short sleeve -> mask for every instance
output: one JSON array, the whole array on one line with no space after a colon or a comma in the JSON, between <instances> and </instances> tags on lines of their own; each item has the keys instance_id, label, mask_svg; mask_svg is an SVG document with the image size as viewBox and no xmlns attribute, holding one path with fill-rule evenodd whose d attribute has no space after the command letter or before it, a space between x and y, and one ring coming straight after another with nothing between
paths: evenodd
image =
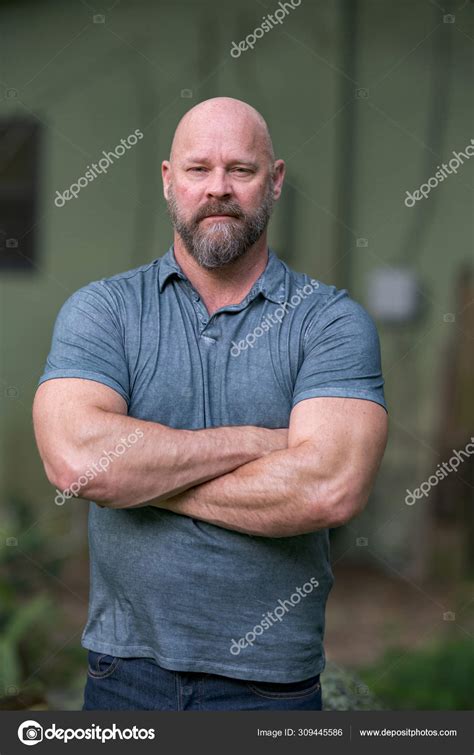
<instances>
[{"instance_id":1,"label":"short sleeve","mask_svg":"<svg viewBox=\"0 0 474 755\"><path fill-rule=\"evenodd\" d=\"M63 305L57 317L54 328L51 347L39 384L54 378L82 378L99 382L115 390L124 398L128 405L130 401L130 386L129 373L124 346L123 329L118 314L118 309L105 285L99 281L90 284L75 292Z\"/></svg>"},{"instance_id":2,"label":"short sleeve","mask_svg":"<svg viewBox=\"0 0 474 755\"><path fill-rule=\"evenodd\" d=\"M339 397L364 399L376 402L386 408L383 386L384 382L382 375L379 339L374 322L365 309L350 298L345 291L339 291L317 312L308 327L304 341L304 352L303 361L297 375L293 395L293 406L302 400L317 397Z\"/></svg>"}]
</instances>

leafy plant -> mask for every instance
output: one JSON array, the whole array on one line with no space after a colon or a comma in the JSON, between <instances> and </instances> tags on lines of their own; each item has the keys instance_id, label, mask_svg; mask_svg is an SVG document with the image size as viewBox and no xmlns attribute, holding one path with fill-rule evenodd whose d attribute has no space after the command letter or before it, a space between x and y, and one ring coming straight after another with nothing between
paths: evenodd
<instances>
[{"instance_id":1,"label":"leafy plant","mask_svg":"<svg viewBox=\"0 0 474 755\"><path fill-rule=\"evenodd\" d=\"M0 613L0 692L12 687L19 688L24 677L24 672L21 655L22 644L28 637L29 632L33 631L50 620L52 607L49 599L41 595L21 606L17 606L15 612L10 616Z\"/></svg>"},{"instance_id":2,"label":"leafy plant","mask_svg":"<svg viewBox=\"0 0 474 755\"><path fill-rule=\"evenodd\" d=\"M73 549L68 548L62 532L65 522L63 516L47 518L46 525L37 521L38 514L36 508L24 500L10 501L9 511L11 515L8 531L0 530L0 710L25 708L46 707L49 690L67 689L79 666L79 658L85 653L81 647L74 656L67 647L60 655L55 652L63 637L65 624L62 604L57 594L63 569L67 559L75 556Z\"/></svg>"},{"instance_id":3,"label":"leafy plant","mask_svg":"<svg viewBox=\"0 0 474 755\"><path fill-rule=\"evenodd\" d=\"M421 650L406 651L402 648L391 648L374 666L358 672L373 693L380 697L387 707L396 710L471 710L474 697L474 643L470 640L437 641L437 643Z\"/></svg>"}]
</instances>

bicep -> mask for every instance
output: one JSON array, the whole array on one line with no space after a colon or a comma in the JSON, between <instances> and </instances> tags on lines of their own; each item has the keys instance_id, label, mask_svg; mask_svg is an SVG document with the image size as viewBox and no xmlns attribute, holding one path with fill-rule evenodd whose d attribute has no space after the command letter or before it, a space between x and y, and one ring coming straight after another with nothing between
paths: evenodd
<instances>
[{"instance_id":1,"label":"bicep","mask_svg":"<svg viewBox=\"0 0 474 755\"><path fill-rule=\"evenodd\" d=\"M33 406L33 419L36 438L42 458L62 444L70 442L72 438L78 436L81 424L83 430L85 424L91 422L95 413L99 411L110 412L123 415L127 415L127 404L123 397L114 390L103 384L92 380L69 378L58 378L45 381L39 387L36 393Z\"/></svg>"},{"instance_id":2,"label":"bicep","mask_svg":"<svg viewBox=\"0 0 474 755\"><path fill-rule=\"evenodd\" d=\"M306 441L319 442L324 436L330 442L337 439L341 442L348 439L355 439L360 436L359 440L365 439L367 435L385 436L387 425L387 413L382 406L372 401L352 398L324 397L317 397L300 401L294 407L290 415L289 432L289 446L295 446Z\"/></svg>"},{"instance_id":3,"label":"bicep","mask_svg":"<svg viewBox=\"0 0 474 755\"><path fill-rule=\"evenodd\" d=\"M314 464L315 472L320 478L332 481L343 489L350 489L357 500L367 495L374 478L385 450L388 424L386 410L376 402L360 399L328 397L318 397L300 401L291 412L289 428L289 447L307 446L309 463Z\"/></svg>"},{"instance_id":4,"label":"bicep","mask_svg":"<svg viewBox=\"0 0 474 755\"><path fill-rule=\"evenodd\" d=\"M126 415L130 392L128 366L125 353L123 329L118 303L113 300L105 285L100 282L94 282L75 292L62 306L55 322L51 347L34 401L33 416L40 452L44 447L61 449L60 443L78 441L94 431L93 414L102 410Z\"/></svg>"}]
</instances>

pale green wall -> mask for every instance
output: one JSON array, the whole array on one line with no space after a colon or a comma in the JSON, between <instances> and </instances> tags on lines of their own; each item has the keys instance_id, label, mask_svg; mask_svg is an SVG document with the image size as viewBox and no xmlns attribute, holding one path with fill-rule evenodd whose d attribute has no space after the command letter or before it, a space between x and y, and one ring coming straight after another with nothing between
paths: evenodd
<instances>
[{"instance_id":1,"label":"pale green wall","mask_svg":"<svg viewBox=\"0 0 474 755\"><path fill-rule=\"evenodd\" d=\"M165 253L172 235L161 195L159 163L166 155L177 120L193 104L210 96L227 95L247 100L263 113L271 128L278 155L287 159L289 185L273 220L270 242L292 266L332 283L337 271L338 193L337 177L338 135L351 106L333 117L341 105L341 81L349 82L350 72L342 73L340 2L314 3L304 0L284 22L236 60L229 55L230 45L252 31L278 3L151 2L121 3L106 14L106 24L93 24L88 4L43 2L0 5L2 82L19 90L18 100L1 100L2 114L34 112L44 123L39 221L39 263L37 272L0 273L2 386L16 386L19 399L2 398L2 499L14 494L37 500L39 510L51 503L51 491L38 460L31 431L30 405L48 348L55 315L67 296L88 281L129 269ZM356 102L354 206L348 234L353 270L350 292L365 304L368 273L374 266L397 263L407 224L418 208L409 211L403 204L406 189L414 190L424 179L426 128L433 35L419 44L442 19L441 11L427 2L361 1L357 69L358 86L369 88L369 100ZM370 536L375 528L394 516L395 523L374 535L376 544L395 547L401 566L416 544L424 515L422 508L408 509L403 503L405 487L419 483L433 465L432 442L438 416L442 349L451 328L441 318L453 308L453 279L460 262L472 256L472 164L439 186L428 200L437 204L421 249L413 251L414 265L426 294L426 311L419 323L401 329L380 327L393 425L389 450L369 512L344 535L350 547L356 533ZM455 26L443 25L443 31L454 36L450 102L446 104L447 131L442 156L432 159L432 167L466 145L472 134L472 16L464 9ZM52 204L56 191L67 188L103 150L110 149L139 127L146 138L61 210ZM369 239L368 248L356 248L357 236ZM292 248L285 247L291 225L295 228ZM179 95L184 87L193 91L191 100ZM419 345L404 359L402 353L419 341ZM136 225L142 229L137 246Z\"/></svg>"}]
</instances>

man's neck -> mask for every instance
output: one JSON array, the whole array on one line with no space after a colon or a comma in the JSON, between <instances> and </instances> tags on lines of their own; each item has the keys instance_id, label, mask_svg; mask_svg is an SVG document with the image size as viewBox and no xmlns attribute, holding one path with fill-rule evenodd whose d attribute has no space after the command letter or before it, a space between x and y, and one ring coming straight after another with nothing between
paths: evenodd
<instances>
[{"instance_id":1,"label":"man's neck","mask_svg":"<svg viewBox=\"0 0 474 755\"><path fill-rule=\"evenodd\" d=\"M174 243L174 254L177 262L190 282L199 294L205 305L210 315L221 307L240 303L263 272L268 262L268 248L265 234L240 258L220 268L208 270L200 266L185 248L179 236L175 234Z\"/></svg>"}]
</instances>

